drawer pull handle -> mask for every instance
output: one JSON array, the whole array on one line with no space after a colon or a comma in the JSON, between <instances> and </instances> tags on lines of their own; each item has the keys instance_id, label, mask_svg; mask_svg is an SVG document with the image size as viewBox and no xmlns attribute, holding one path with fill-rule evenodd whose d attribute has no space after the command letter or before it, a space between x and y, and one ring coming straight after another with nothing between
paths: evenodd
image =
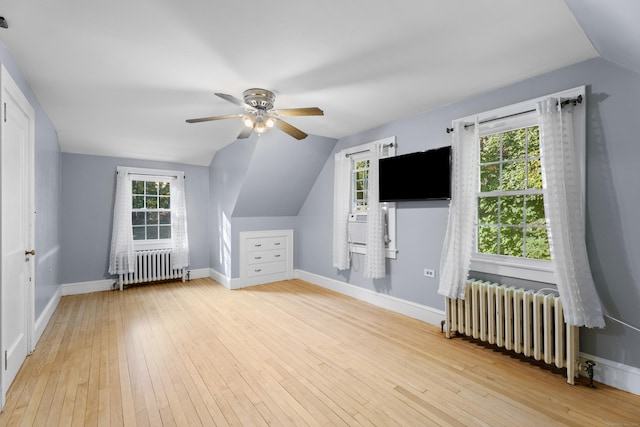
<instances>
[{"instance_id":1,"label":"drawer pull handle","mask_svg":"<svg viewBox=\"0 0 640 427\"><path fill-rule=\"evenodd\" d=\"M261 256L258 256L254 257L254 259L258 260L262 258Z\"/></svg>"},{"instance_id":2,"label":"drawer pull handle","mask_svg":"<svg viewBox=\"0 0 640 427\"><path fill-rule=\"evenodd\" d=\"M261 244L256 244L253 246L257 247L261 247L263 245Z\"/></svg>"},{"instance_id":3,"label":"drawer pull handle","mask_svg":"<svg viewBox=\"0 0 640 427\"><path fill-rule=\"evenodd\" d=\"M278 254L273 256L277 258L281 256L282 255Z\"/></svg>"},{"instance_id":4,"label":"drawer pull handle","mask_svg":"<svg viewBox=\"0 0 640 427\"><path fill-rule=\"evenodd\" d=\"M279 244L280 246L280 242L275 242L274 245L278 246Z\"/></svg>"},{"instance_id":5,"label":"drawer pull handle","mask_svg":"<svg viewBox=\"0 0 640 427\"><path fill-rule=\"evenodd\" d=\"M253 271L257 272L261 272L263 270L259 269L256 269Z\"/></svg>"}]
</instances>

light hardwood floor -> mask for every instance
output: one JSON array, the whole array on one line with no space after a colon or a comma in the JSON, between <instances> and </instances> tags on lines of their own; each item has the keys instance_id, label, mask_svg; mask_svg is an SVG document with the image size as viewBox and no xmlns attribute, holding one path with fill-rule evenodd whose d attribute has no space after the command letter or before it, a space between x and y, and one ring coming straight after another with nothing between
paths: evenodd
<instances>
[{"instance_id":1,"label":"light hardwood floor","mask_svg":"<svg viewBox=\"0 0 640 427\"><path fill-rule=\"evenodd\" d=\"M587 388L585 380L571 387L560 374L462 339L446 340L438 328L295 279L231 292L208 278L184 283L165 283L116 291L63 297L34 354L29 356L10 389L0 425L56 426L86 425L215 426L310 425L417 426L440 425L467 426L640 425L640 397L599 384L596 389Z\"/></svg>"}]
</instances>

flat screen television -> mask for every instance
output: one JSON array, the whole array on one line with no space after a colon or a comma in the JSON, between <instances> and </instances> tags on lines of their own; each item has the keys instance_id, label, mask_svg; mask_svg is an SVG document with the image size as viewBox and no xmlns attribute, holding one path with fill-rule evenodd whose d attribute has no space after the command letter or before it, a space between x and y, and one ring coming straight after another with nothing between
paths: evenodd
<instances>
[{"instance_id":1,"label":"flat screen television","mask_svg":"<svg viewBox=\"0 0 640 427\"><path fill-rule=\"evenodd\" d=\"M379 193L381 202L417 201L424 200L439 200L451 198L451 145L439 148L385 158L379 160Z\"/></svg>"}]
</instances>

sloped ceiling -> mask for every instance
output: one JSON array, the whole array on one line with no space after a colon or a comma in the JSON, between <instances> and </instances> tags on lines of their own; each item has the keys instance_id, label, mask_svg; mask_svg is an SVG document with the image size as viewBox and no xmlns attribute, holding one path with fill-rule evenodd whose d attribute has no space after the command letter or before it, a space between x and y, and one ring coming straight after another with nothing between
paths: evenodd
<instances>
[{"instance_id":1,"label":"sloped ceiling","mask_svg":"<svg viewBox=\"0 0 640 427\"><path fill-rule=\"evenodd\" d=\"M640 0L564 0L587 35L597 51L601 56L610 61L616 63L640 74L640 25L638 21L640 17Z\"/></svg>"},{"instance_id":2,"label":"sloped ceiling","mask_svg":"<svg viewBox=\"0 0 640 427\"><path fill-rule=\"evenodd\" d=\"M399 0L392 2L326 0L315 2L284 0L255 2L196 0L114 0L98 2L63 0L2 0L0 14L6 18L10 28L0 30L0 36L52 120L64 152L159 160L208 166L215 152L235 140L242 124L236 119L187 125L184 119L241 112L236 106L214 96L215 91L240 97L244 88L263 87L277 92L277 108L317 106L325 110L325 117L293 117L290 123L313 135L340 138L505 85L594 57L597 53L563 0L514 1L510 0ZM274 129L281 138L291 138Z\"/></svg>"},{"instance_id":3,"label":"sloped ceiling","mask_svg":"<svg viewBox=\"0 0 640 427\"><path fill-rule=\"evenodd\" d=\"M311 135L308 144L301 144L289 138L281 138L277 133L268 133L259 137L255 135L251 137L258 140L240 190L232 213L232 217L293 216L297 215L314 183L338 140Z\"/></svg>"}]
</instances>

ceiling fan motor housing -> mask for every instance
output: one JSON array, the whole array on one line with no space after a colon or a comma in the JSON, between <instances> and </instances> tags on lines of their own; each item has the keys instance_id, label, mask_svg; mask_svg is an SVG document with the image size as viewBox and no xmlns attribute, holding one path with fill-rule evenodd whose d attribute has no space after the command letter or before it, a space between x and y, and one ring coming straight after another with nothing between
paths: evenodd
<instances>
[{"instance_id":1,"label":"ceiling fan motor housing","mask_svg":"<svg viewBox=\"0 0 640 427\"><path fill-rule=\"evenodd\" d=\"M268 90L257 88L252 88L244 91L243 94L244 102L249 105L255 108L262 110L269 110L274 107L275 99L275 94Z\"/></svg>"}]
</instances>

